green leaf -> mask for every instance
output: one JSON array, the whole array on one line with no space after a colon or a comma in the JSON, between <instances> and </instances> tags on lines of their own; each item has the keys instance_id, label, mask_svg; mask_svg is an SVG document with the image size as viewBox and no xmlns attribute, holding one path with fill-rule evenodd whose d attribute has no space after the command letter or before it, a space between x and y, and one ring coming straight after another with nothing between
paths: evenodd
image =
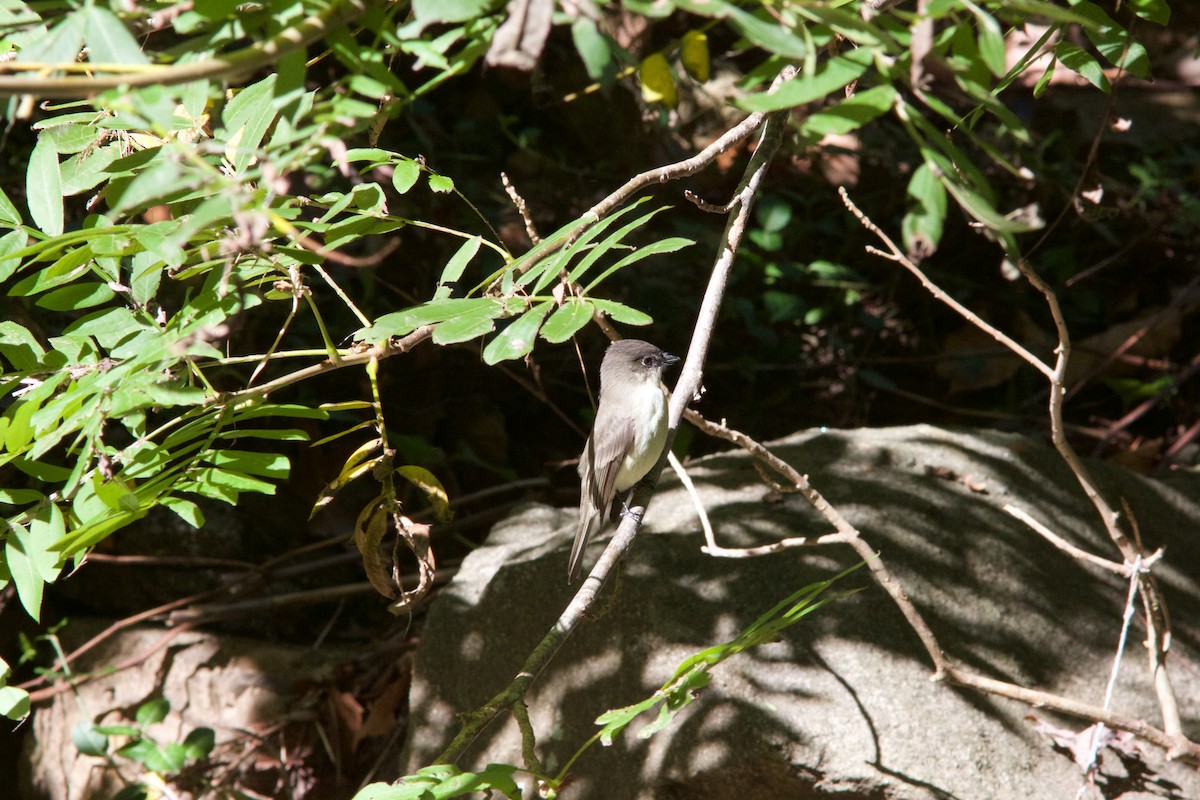
<instances>
[{"instance_id":1,"label":"green leaf","mask_svg":"<svg viewBox=\"0 0 1200 800\"><path fill-rule=\"evenodd\" d=\"M650 200L643 198L595 223L588 226L584 232L570 239L570 234L577 229L577 224L573 223L559 230L548 240L524 255L511 265L510 269L514 274L525 269L515 283L519 286L527 286L533 282L532 295L541 294L546 287L559 276L565 265L581 253L586 253L567 276L567 281L573 281L608 250L618 243L626 234L647 221L666 208L659 208L626 225L616 236L611 236L601 245L593 247L593 241L628 214ZM548 241L560 242L567 239L566 247L548 257L542 256Z\"/></svg>"},{"instance_id":2,"label":"green leaf","mask_svg":"<svg viewBox=\"0 0 1200 800\"><path fill-rule=\"evenodd\" d=\"M227 104L223 114L224 128L222 137L225 143L226 155L232 162L237 173L242 174L257 156L259 145L277 114L273 100L276 76L272 74L243 89Z\"/></svg>"},{"instance_id":3,"label":"green leaf","mask_svg":"<svg viewBox=\"0 0 1200 800\"><path fill-rule=\"evenodd\" d=\"M132 524L145 516L148 509L144 509L137 512L123 512L83 525L75 529L54 544L54 548L66 557L97 545L122 528Z\"/></svg>"},{"instance_id":4,"label":"green leaf","mask_svg":"<svg viewBox=\"0 0 1200 800\"><path fill-rule=\"evenodd\" d=\"M476 19L492 11L498 4L498 0L412 0L412 12L422 26L434 23L449 23L464 22Z\"/></svg>"},{"instance_id":5,"label":"green leaf","mask_svg":"<svg viewBox=\"0 0 1200 800\"><path fill-rule=\"evenodd\" d=\"M535 306L512 322L484 348L483 359L486 364L493 365L502 361L521 358L531 352L539 329L544 319L554 306L553 301L546 301Z\"/></svg>"},{"instance_id":6,"label":"green leaf","mask_svg":"<svg viewBox=\"0 0 1200 800\"><path fill-rule=\"evenodd\" d=\"M452 178L443 175L431 174L428 180L430 189L436 193L449 193L454 191L454 182Z\"/></svg>"},{"instance_id":7,"label":"green leaf","mask_svg":"<svg viewBox=\"0 0 1200 800\"><path fill-rule=\"evenodd\" d=\"M186 749L181 743L172 742L167 744L158 746L151 757L145 761L147 768L165 775L172 775L177 773L185 767L187 762Z\"/></svg>"},{"instance_id":8,"label":"green leaf","mask_svg":"<svg viewBox=\"0 0 1200 800\"><path fill-rule=\"evenodd\" d=\"M1060 41L1055 48L1055 54L1058 61L1104 92L1108 94L1111 90L1111 86L1097 59L1076 45L1066 41Z\"/></svg>"},{"instance_id":9,"label":"green leaf","mask_svg":"<svg viewBox=\"0 0 1200 800\"><path fill-rule=\"evenodd\" d=\"M140 508L141 503L137 495L119 478L106 480L98 469L93 474L92 488L103 506L112 511L121 512L135 512ZM93 516L80 512L79 516L82 521L91 521ZM76 497L84 497L82 493Z\"/></svg>"},{"instance_id":10,"label":"green leaf","mask_svg":"<svg viewBox=\"0 0 1200 800\"><path fill-rule=\"evenodd\" d=\"M153 724L160 722L166 718L170 710L170 703L166 698L158 697L150 700L139 706L135 716L136 724L143 729Z\"/></svg>"},{"instance_id":11,"label":"green leaf","mask_svg":"<svg viewBox=\"0 0 1200 800\"><path fill-rule=\"evenodd\" d=\"M45 582L41 576L37 564L40 550L25 527L8 521L8 534L5 540L4 561L20 600L28 615L35 621L39 621L43 590ZM34 552L27 552L32 548Z\"/></svg>"},{"instance_id":12,"label":"green leaf","mask_svg":"<svg viewBox=\"0 0 1200 800\"><path fill-rule=\"evenodd\" d=\"M9 294L15 296L26 296L40 293L47 290L73 281L86 272L93 255L89 246L83 246L69 250L52 265L21 280L9 290Z\"/></svg>"},{"instance_id":13,"label":"green leaf","mask_svg":"<svg viewBox=\"0 0 1200 800\"><path fill-rule=\"evenodd\" d=\"M491 319L497 318L506 314L504 303L491 298L447 298L430 302L405 310L384 315L375 320L371 327L362 329L356 333L356 337L369 341L379 341L394 336L403 336L425 325L438 323L465 316L477 317L481 314Z\"/></svg>"},{"instance_id":14,"label":"green leaf","mask_svg":"<svg viewBox=\"0 0 1200 800\"><path fill-rule=\"evenodd\" d=\"M14 230L0 237L0 281L6 280L17 270L21 263L19 258L6 258L9 254L23 250L28 240L28 235L22 230Z\"/></svg>"},{"instance_id":15,"label":"green leaf","mask_svg":"<svg viewBox=\"0 0 1200 800\"><path fill-rule=\"evenodd\" d=\"M68 311L89 308L106 303L113 299L117 295L108 284L95 282L79 282L46 293L35 302L37 306L56 311Z\"/></svg>"},{"instance_id":16,"label":"green leaf","mask_svg":"<svg viewBox=\"0 0 1200 800\"><path fill-rule=\"evenodd\" d=\"M198 761L207 757L215 747L215 732L212 728L200 727L189 732L182 743L185 751L186 758L191 761Z\"/></svg>"},{"instance_id":17,"label":"green leaf","mask_svg":"<svg viewBox=\"0 0 1200 800\"><path fill-rule=\"evenodd\" d=\"M1052 80L1058 59L1052 58L1047 65L1046 69L1034 86L1033 93L1035 99L1040 99Z\"/></svg>"},{"instance_id":18,"label":"green leaf","mask_svg":"<svg viewBox=\"0 0 1200 800\"><path fill-rule=\"evenodd\" d=\"M639 326L649 325L653 322L653 318L646 314L636 309L615 301L589 298L589 302L602 312L606 314L615 321L630 325Z\"/></svg>"},{"instance_id":19,"label":"green leaf","mask_svg":"<svg viewBox=\"0 0 1200 800\"><path fill-rule=\"evenodd\" d=\"M216 468L200 468L189 473L197 483L215 487L222 487L239 492L252 492L269 495L275 494L276 488L274 484L254 478L244 474Z\"/></svg>"},{"instance_id":20,"label":"green leaf","mask_svg":"<svg viewBox=\"0 0 1200 800\"><path fill-rule=\"evenodd\" d=\"M496 320L507 315L504 306L494 303L478 305L473 311L450 318L438 324L431 337L436 344L443 345L470 341L494 330Z\"/></svg>"},{"instance_id":21,"label":"green leaf","mask_svg":"<svg viewBox=\"0 0 1200 800\"><path fill-rule=\"evenodd\" d=\"M118 191L114 191L108 199L114 212L120 213L149 206L178 194L186 189L194 182L195 178L184 171L179 161L174 156L174 147L167 153L167 148L163 148L165 154L156 163L136 175Z\"/></svg>"},{"instance_id":22,"label":"green leaf","mask_svg":"<svg viewBox=\"0 0 1200 800\"><path fill-rule=\"evenodd\" d=\"M540 335L547 341L555 344L565 342L591 321L595 308L590 302L577 297L570 297L563 305L555 310L546 321L540 331Z\"/></svg>"},{"instance_id":23,"label":"green leaf","mask_svg":"<svg viewBox=\"0 0 1200 800\"><path fill-rule=\"evenodd\" d=\"M107 754L108 746L108 737L98 731L92 722L85 720L80 720L71 728L71 739L77 750L84 755L103 757Z\"/></svg>"},{"instance_id":24,"label":"green leaf","mask_svg":"<svg viewBox=\"0 0 1200 800\"><path fill-rule=\"evenodd\" d=\"M959 0L973 13L978 25L978 51L983 62L993 75L1000 77L1006 74L1006 57L1004 37L999 24L994 17L970 0Z\"/></svg>"},{"instance_id":25,"label":"green leaf","mask_svg":"<svg viewBox=\"0 0 1200 800\"><path fill-rule=\"evenodd\" d=\"M5 320L0 322L0 355L10 363L14 370L24 372L32 371L40 367L42 358L45 352L36 338L29 330L15 322Z\"/></svg>"},{"instance_id":26,"label":"green leaf","mask_svg":"<svg viewBox=\"0 0 1200 800\"><path fill-rule=\"evenodd\" d=\"M107 8L89 3L83 7L86 29L86 41L89 51L89 61L95 63L137 65L149 64L148 60L142 52L137 41L116 16Z\"/></svg>"},{"instance_id":27,"label":"green leaf","mask_svg":"<svg viewBox=\"0 0 1200 800\"><path fill-rule=\"evenodd\" d=\"M630 245L625 244L624 240L627 235L643 225L665 208L658 208L632 220L609 234L605 238L594 245L589 245L590 240L622 215L613 215L595 226L564 251L564 259L573 258L577 253L586 251L586 255L571 267L566 279L568 283L576 282L601 258L611 251L618 248L629 249ZM538 293L548 284L548 280L540 280L534 289L534 294ZM552 279L553 273L548 271L544 277Z\"/></svg>"},{"instance_id":28,"label":"green leaf","mask_svg":"<svg viewBox=\"0 0 1200 800\"><path fill-rule=\"evenodd\" d=\"M789 59L803 59L810 53L809 49L803 37L784 27L774 20L765 20L732 5L723 2L712 6L721 8L723 13L711 14L715 16L728 16L733 27L750 42L763 48L767 51ZM698 13L709 4L704 2L689 2L689 10Z\"/></svg>"},{"instance_id":29,"label":"green leaf","mask_svg":"<svg viewBox=\"0 0 1200 800\"><path fill-rule=\"evenodd\" d=\"M894 38L881 27L867 21L856 11L849 10L851 4L843 4L840 8L830 5L808 4L800 4L795 7L797 13L827 28L835 36L849 40L863 47L886 53L897 53L901 49Z\"/></svg>"},{"instance_id":30,"label":"green leaf","mask_svg":"<svg viewBox=\"0 0 1200 800\"><path fill-rule=\"evenodd\" d=\"M1138 77L1145 79L1150 79L1150 68L1149 59L1146 49L1132 37L1131 33L1120 26L1101 8L1089 0L1078 0L1072 4L1072 10L1086 17L1093 22L1093 26L1084 26L1084 33L1101 54L1111 63Z\"/></svg>"},{"instance_id":31,"label":"green leaf","mask_svg":"<svg viewBox=\"0 0 1200 800\"><path fill-rule=\"evenodd\" d=\"M392 179L393 186L399 194L405 194L414 186L421 173L421 167L417 162L410 159L401 159L394 164Z\"/></svg>"},{"instance_id":32,"label":"green leaf","mask_svg":"<svg viewBox=\"0 0 1200 800\"><path fill-rule=\"evenodd\" d=\"M287 457L279 454L236 450L219 450L206 453L203 458L207 462L219 467L251 475L258 475L282 480L288 476L290 465Z\"/></svg>"},{"instance_id":33,"label":"green leaf","mask_svg":"<svg viewBox=\"0 0 1200 800\"><path fill-rule=\"evenodd\" d=\"M459 280L468 264L478 252L482 241L481 236L473 236L464 243L446 265L443 270L433 297L433 302L449 297L453 290L453 284Z\"/></svg>"},{"instance_id":34,"label":"green leaf","mask_svg":"<svg viewBox=\"0 0 1200 800\"><path fill-rule=\"evenodd\" d=\"M928 164L922 164L914 173L908 185L907 193L910 203L910 209L903 219L901 224L904 243L909 253L930 255L936 250L941 238L948 206L946 189Z\"/></svg>"},{"instance_id":35,"label":"green leaf","mask_svg":"<svg viewBox=\"0 0 1200 800\"><path fill-rule=\"evenodd\" d=\"M85 317L67 326L65 333L77 336L93 337L103 347L110 350L116 347L119 343L136 334L148 329L146 323L136 317L128 308L120 307L102 311ZM157 329L149 329L157 333Z\"/></svg>"},{"instance_id":36,"label":"green leaf","mask_svg":"<svg viewBox=\"0 0 1200 800\"><path fill-rule=\"evenodd\" d=\"M232 430L226 430L216 434L216 439L241 439L241 438L270 440L275 441L307 441L311 438L306 431L299 429L271 429L239 428Z\"/></svg>"},{"instance_id":37,"label":"green leaf","mask_svg":"<svg viewBox=\"0 0 1200 800\"><path fill-rule=\"evenodd\" d=\"M64 227L63 197L61 175L57 151L51 138L43 132L32 151L27 169L26 191L30 214L35 224L48 235L55 236L62 234Z\"/></svg>"},{"instance_id":38,"label":"green leaf","mask_svg":"<svg viewBox=\"0 0 1200 800\"><path fill-rule=\"evenodd\" d=\"M63 196L73 196L91 189L110 177L107 171L110 166L120 155L119 146L114 145L97 148L83 152L61 163L60 168Z\"/></svg>"},{"instance_id":39,"label":"green leaf","mask_svg":"<svg viewBox=\"0 0 1200 800\"><path fill-rule=\"evenodd\" d=\"M238 421L268 417L283 417L322 420L328 419L329 412L321 408L317 408L296 404L263 403L236 410L233 417Z\"/></svg>"},{"instance_id":40,"label":"green leaf","mask_svg":"<svg viewBox=\"0 0 1200 800\"><path fill-rule=\"evenodd\" d=\"M18 228L22 223L21 217L15 206L1 188L0 190L0 227L14 228Z\"/></svg>"},{"instance_id":41,"label":"green leaf","mask_svg":"<svg viewBox=\"0 0 1200 800\"><path fill-rule=\"evenodd\" d=\"M590 79L603 84L611 83L615 75L616 69L609 42L600 32L594 20L581 13L572 24L571 31L574 45L581 58Z\"/></svg>"},{"instance_id":42,"label":"green leaf","mask_svg":"<svg viewBox=\"0 0 1200 800\"><path fill-rule=\"evenodd\" d=\"M45 495L39 491L31 489L0 489L0 504L11 505L27 505L40 502L45 499Z\"/></svg>"},{"instance_id":43,"label":"green leaf","mask_svg":"<svg viewBox=\"0 0 1200 800\"><path fill-rule=\"evenodd\" d=\"M811 115L801 123L800 130L803 135L815 139L831 134L845 134L858 129L889 111L897 95L896 89L889 83L861 91Z\"/></svg>"},{"instance_id":44,"label":"green leaf","mask_svg":"<svg viewBox=\"0 0 1200 800\"><path fill-rule=\"evenodd\" d=\"M626 255L605 270L588 284L584 291L585 295L615 272L651 256L674 252L694 244L693 240L686 239L679 237L671 237L639 248Z\"/></svg>"},{"instance_id":45,"label":"green leaf","mask_svg":"<svg viewBox=\"0 0 1200 800\"><path fill-rule=\"evenodd\" d=\"M173 497L167 497L162 499L162 505L169 509L195 529L203 527L205 520L203 513L197 504L183 498Z\"/></svg>"},{"instance_id":46,"label":"green leaf","mask_svg":"<svg viewBox=\"0 0 1200 800\"><path fill-rule=\"evenodd\" d=\"M28 692L14 686L0 686L0 715L15 721L26 718L30 711L30 698Z\"/></svg>"},{"instance_id":47,"label":"green leaf","mask_svg":"<svg viewBox=\"0 0 1200 800\"><path fill-rule=\"evenodd\" d=\"M770 232L776 232L781 231L789 225L793 216L793 212L791 204L776 196L769 195L762 198L760 202L755 206L754 215L756 220L763 230Z\"/></svg>"},{"instance_id":48,"label":"green leaf","mask_svg":"<svg viewBox=\"0 0 1200 800\"><path fill-rule=\"evenodd\" d=\"M1127 4L1138 16L1160 25L1167 25L1170 20L1171 9L1166 0L1128 0Z\"/></svg>"},{"instance_id":49,"label":"green leaf","mask_svg":"<svg viewBox=\"0 0 1200 800\"><path fill-rule=\"evenodd\" d=\"M52 28L46 36L20 51L17 56L17 62L30 62L55 65L74 62L83 47L86 22L82 10L76 10L63 16L60 22Z\"/></svg>"},{"instance_id":50,"label":"green leaf","mask_svg":"<svg viewBox=\"0 0 1200 800\"><path fill-rule=\"evenodd\" d=\"M737 104L748 111L772 111L801 105L826 96L844 87L864 74L873 59L871 51L865 48L853 50L822 63L815 73L804 73L784 82L773 92L747 95Z\"/></svg>"}]
</instances>

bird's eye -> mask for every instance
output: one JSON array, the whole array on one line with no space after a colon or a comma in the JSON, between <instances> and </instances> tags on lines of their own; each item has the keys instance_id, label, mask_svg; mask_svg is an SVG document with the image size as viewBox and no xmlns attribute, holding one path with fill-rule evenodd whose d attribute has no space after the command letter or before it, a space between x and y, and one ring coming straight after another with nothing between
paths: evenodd
<instances>
[{"instance_id":1,"label":"bird's eye","mask_svg":"<svg viewBox=\"0 0 1200 800\"><path fill-rule=\"evenodd\" d=\"M645 356L642 360L642 364L647 367L653 366L654 360L652 356Z\"/></svg>"}]
</instances>

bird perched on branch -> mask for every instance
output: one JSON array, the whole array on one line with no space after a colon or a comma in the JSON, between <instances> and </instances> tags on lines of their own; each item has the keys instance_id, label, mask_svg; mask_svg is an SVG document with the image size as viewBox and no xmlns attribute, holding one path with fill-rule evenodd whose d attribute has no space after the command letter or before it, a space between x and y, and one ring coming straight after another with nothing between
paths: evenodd
<instances>
[{"instance_id":1,"label":"bird perched on branch","mask_svg":"<svg viewBox=\"0 0 1200 800\"><path fill-rule=\"evenodd\" d=\"M663 370L680 359L645 341L625 339L610 344L603 358L600 375L600 399L594 426L580 459L578 470L581 480L580 519L569 562L568 581L573 582L579 573L585 547L590 535L608 517L616 495L629 489L642 479L657 462L665 444L668 426L668 393L662 385Z\"/></svg>"}]
</instances>

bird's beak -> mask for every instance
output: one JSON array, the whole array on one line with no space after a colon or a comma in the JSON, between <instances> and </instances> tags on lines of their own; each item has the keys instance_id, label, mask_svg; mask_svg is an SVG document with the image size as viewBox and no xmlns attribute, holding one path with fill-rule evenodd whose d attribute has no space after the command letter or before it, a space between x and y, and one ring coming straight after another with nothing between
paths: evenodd
<instances>
[{"instance_id":1,"label":"bird's beak","mask_svg":"<svg viewBox=\"0 0 1200 800\"><path fill-rule=\"evenodd\" d=\"M662 355L662 360L665 365L670 365L676 363L681 359L677 356L664 352Z\"/></svg>"}]
</instances>

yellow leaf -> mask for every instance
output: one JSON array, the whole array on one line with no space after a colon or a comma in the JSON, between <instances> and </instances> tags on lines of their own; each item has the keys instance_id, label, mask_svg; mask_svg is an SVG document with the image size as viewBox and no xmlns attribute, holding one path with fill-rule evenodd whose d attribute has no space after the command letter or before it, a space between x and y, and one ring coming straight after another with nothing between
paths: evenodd
<instances>
[{"instance_id":1,"label":"yellow leaf","mask_svg":"<svg viewBox=\"0 0 1200 800\"><path fill-rule=\"evenodd\" d=\"M643 99L648 103L657 103L673 109L678 103L678 91L666 57L661 53L654 53L644 59L639 69L639 76L641 84Z\"/></svg>"},{"instance_id":2,"label":"yellow leaf","mask_svg":"<svg viewBox=\"0 0 1200 800\"><path fill-rule=\"evenodd\" d=\"M415 486L423 493L433 509L436 519L441 522L449 521L453 516L449 508L448 495L438 479L429 471L421 467L408 465L396 468L396 474L408 481Z\"/></svg>"},{"instance_id":3,"label":"yellow leaf","mask_svg":"<svg viewBox=\"0 0 1200 800\"><path fill-rule=\"evenodd\" d=\"M355 525L354 541L362 557L364 570L368 579L372 585L381 595L394 600L399 595L392 579L392 565L383 556L380 546L389 526L389 516L382 495L362 510Z\"/></svg>"},{"instance_id":4,"label":"yellow leaf","mask_svg":"<svg viewBox=\"0 0 1200 800\"><path fill-rule=\"evenodd\" d=\"M702 83L709 81L711 71L711 65L706 33L698 31L689 31L682 37L680 58L684 68L694 79Z\"/></svg>"}]
</instances>

